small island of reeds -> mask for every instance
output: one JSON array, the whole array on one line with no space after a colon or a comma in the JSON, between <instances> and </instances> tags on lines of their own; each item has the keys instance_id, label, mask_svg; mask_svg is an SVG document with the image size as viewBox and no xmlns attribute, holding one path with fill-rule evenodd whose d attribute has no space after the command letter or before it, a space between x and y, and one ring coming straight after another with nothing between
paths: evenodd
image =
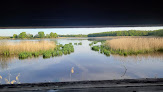
<instances>
[{"instance_id":1,"label":"small island of reeds","mask_svg":"<svg viewBox=\"0 0 163 92\"><path fill-rule=\"evenodd\" d=\"M163 38L159 37L152 37L150 38L120 38L116 39L108 40L103 44L100 45L102 46L94 46L93 45L92 50L97 51L101 51L99 52L103 53L108 56L111 54L109 53L113 54L117 54L127 56L127 55L131 55L136 54L134 55L146 53L157 52L157 51L162 52L163 50ZM90 45L91 46L93 43L90 44Z\"/></svg>"},{"instance_id":2,"label":"small island of reeds","mask_svg":"<svg viewBox=\"0 0 163 92\"><path fill-rule=\"evenodd\" d=\"M18 56L20 59L24 59L30 57L37 57L41 55L43 55L43 58L50 58L52 56L60 56L64 54L64 55L71 54L69 53L74 52L74 49L72 43L67 44L63 45L62 44L56 45L56 43L52 41L22 41L20 42L1 42L0 45L0 55L8 56L13 55L18 55Z\"/></svg>"}]
</instances>

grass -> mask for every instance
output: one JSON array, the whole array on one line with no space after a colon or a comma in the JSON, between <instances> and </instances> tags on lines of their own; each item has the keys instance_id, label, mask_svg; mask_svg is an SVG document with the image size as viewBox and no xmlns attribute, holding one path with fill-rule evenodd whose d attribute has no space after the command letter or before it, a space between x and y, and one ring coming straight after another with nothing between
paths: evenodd
<instances>
[{"instance_id":1,"label":"grass","mask_svg":"<svg viewBox=\"0 0 163 92\"><path fill-rule=\"evenodd\" d=\"M50 50L43 53L43 58L50 58L52 56L53 57L58 56L62 56L64 53L64 55L71 54L73 51L74 53L74 48L72 44L73 43L69 43L69 44L62 45L62 44L57 45L55 49L54 50Z\"/></svg>"},{"instance_id":2,"label":"grass","mask_svg":"<svg viewBox=\"0 0 163 92\"><path fill-rule=\"evenodd\" d=\"M50 51L45 51L43 54L43 58L50 58L52 56L52 52Z\"/></svg>"},{"instance_id":3,"label":"grass","mask_svg":"<svg viewBox=\"0 0 163 92\"><path fill-rule=\"evenodd\" d=\"M38 57L39 55L43 55L44 58L47 58L53 55L51 53L55 50L53 49L57 47L56 46L55 42L49 41L42 41L38 42L34 41L24 41L20 42L16 43L18 42L13 43L15 42L1 42L0 45L0 54L7 56L12 55L18 55L19 57L19 59L26 59L26 58L34 56L34 57Z\"/></svg>"},{"instance_id":4,"label":"grass","mask_svg":"<svg viewBox=\"0 0 163 92\"><path fill-rule=\"evenodd\" d=\"M99 42L97 41L92 42L95 44L96 44Z\"/></svg>"},{"instance_id":5,"label":"grass","mask_svg":"<svg viewBox=\"0 0 163 92\"><path fill-rule=\"evenodd\" d=\"M134 55L146 53L157 52L155 51L163 52L163 38L159 37L151 37L149 38L120 38L116 39L108 40L103 44L100 46L94 46L93 45L92 50L97 51L101 50L100 51L100 53L104 53L105 55L110 56L110 54L117 54L125 56L129 55L133 55L134 53Z\"/></svg>"},{"instance_id":6,"label":"grass","mask_svg":"<svg viewBox=\"0 0 163 92\"><path fill-rule=\"evenodd\" d=\"M36 56L38 54L34 52L38 52L45 51L50 49L54 49L56 46L55 42L49 41L38 41L40 42L36 41L22 41L20 42L1 42L0 45L0 54L7 55L18 54L24 52L28 52L35 53Z\"/></svg>"},{"instance_id":7,"label":"grass","mask_svg":"<svg viewBox=\"0 0 163 92\"><path fill-rule=\"evenodd\" d=\"M40 54L40 52L35 52L31 54L35 55L34 56L34 57L38 57Z\"/></svg>"},{"instance_id":8,"label":"grass","mask_svg":"<svg viewBox=\"0 0 163 92\"><path fill-rule=\"evenodd\" d=\"M21 52L20 54L19 52L19 57L20 59L24 59L30 57L32 57L32 53L28 52Z\"/></svg>"},{"instance_id":9,"label":"grass","mask_svg":"<svg viewBox=\"0 0 163 92\"><path fill-rule=\"evenodd\" d=\"M74 45L77 45L77 43L74 43Z\"/></svg>"},{"instance_id":10,"label":"grass","mask_svg":"<svg viewBox=\"0 0 163 92\"><path fill-rule=\"evenodd\" d=\"M82 42L79 42L78 45L82 45Z\"/></svg>"},{"instance_id":11,"label":"grass","mask_svg":"<svg viewBox=\"0 0 163 92\"><path fill-rule=\"evenodd\" d=\"M93 44L97 44L98 42L99 41L94 41L90 43L89 46L92 46Z\"/></svg>"},{"instance_id":12,"label":"grass","mask_svg":"<svg viewBox=\"0 0 163 92\"><path fill-rule=\"evenodd\" d=\"M97 51L99 51L100 47L98 46L94 46L93 45L92 50Z\"/></svg>"},{"instance_id":13,"label":"grass","mask_svg":"<svg viewBox=\"0 0 163 92\"><path fill-rule=\"evenodd\" d=\"M88 45L93 47L90 48L94 51L100 51L101 54L105 54L106 56L110 56L110 50L109 52L110 48L104 45L104 42L106 41L101 41L101 45L99 46L92 46L93 44L97 44L99 42L97 41L94 41Z\"/></svg>"},{"instance_id":14,"label":"grass","mask_svg":"<svg viewBox=\"0 0 163 92\"><path fill-rule=\"evenodd\" d=\"M94 51L100 51L101 54L105 54L106 56L110 56L110 52L108 47L106 47L103 45L99 46L93 46L92 49Z\"/></svg>"},{"instance_id":15,"label":"grass","mask_svg":"<svg viewBox=\"0 0 163 92\"><path fill-rule=\"evenodd\" d=\"M107 46L105 47L109 47L112 54L117 54L126 56L128 55L135 54L148 53L158 51L162 51L163 47L163 38L157 38L153 37L151 38L124 38L114 39L106 41L105 45Z\"/></svg>"},{"instance_id":16,"label":"grass","mask_svg":"<svg viewBox=\"0 0 163 92\"><path fill-rule=\"evenodd\" d=\"M65 44L62 48L62 52L63 51L65 55L67 54L71 54L69 53L74 52L74 49L72 44L70 42L69 44Z\"/></svg>"}]
</instances>

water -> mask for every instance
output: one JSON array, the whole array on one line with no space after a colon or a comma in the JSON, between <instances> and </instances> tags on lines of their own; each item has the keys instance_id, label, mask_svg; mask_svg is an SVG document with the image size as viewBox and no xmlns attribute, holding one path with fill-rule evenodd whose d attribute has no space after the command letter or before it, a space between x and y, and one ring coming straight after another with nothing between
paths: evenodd
<instances>
[{"instance_id":1,"label":"water","mask_svg":"<svg viewBox=\"0 0 163 92\"><path fill-rule=\"evenodd\" d=\"M68 54L70 55L65 55L58 57L52 57L44 60L42 56L36 58L32 58L21 60L16 56L7 57L1 56L0 57L0 75L3 77L0 80L2 84L6 84L5 78L11 81L16 80L16 76L20 73L19 80L21 83L50 82L76 81L89 80L102 80L117 79L150 78L163 78L163 54L161 53L156 53L136 55L128 56L126 57L117 55L105 56L105 55L98 52L92 51L89 45L92 41L84 38L84 39L71 38L67 39L45 39L55 41L62 44L70 43L71 42L72 44L82 42L82 45L74 45L74 53ZM71 73L71 68L74 67L74 73ZM15 41L13 42L21 41L23 40L8 40L11 41ZM39 41L37 40L31 40L34 41ZM99 45L100 43L96 44Z\"/></svg>"}]
</instances>

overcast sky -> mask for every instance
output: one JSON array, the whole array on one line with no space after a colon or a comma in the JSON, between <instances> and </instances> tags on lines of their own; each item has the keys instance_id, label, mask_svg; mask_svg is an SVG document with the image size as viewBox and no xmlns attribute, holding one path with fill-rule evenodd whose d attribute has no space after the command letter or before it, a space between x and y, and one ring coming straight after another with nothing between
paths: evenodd
<instances>
[{"instance_id":1,"label":"overcast sky","mask_svg":"<svg viewBox=\"0 0 163 92\"><path fill-rule=\"evenodd\" d=\"M160 27L114 27L98 28L50 28L42 29L44 28L40 29L0 29L0 36L12 36L14 34L21 34L19 33L24 32L29 33L34 35L38 33L40 31L42 31L46 33L44 34L49 34L50 32L54 32L54 33L66 35L67 34L84 34L95 33L100 32L115 31L132 30L130 29L135 30L152 30L163 29L163 26L158 26Z\"/></svg>"}]
</instances>

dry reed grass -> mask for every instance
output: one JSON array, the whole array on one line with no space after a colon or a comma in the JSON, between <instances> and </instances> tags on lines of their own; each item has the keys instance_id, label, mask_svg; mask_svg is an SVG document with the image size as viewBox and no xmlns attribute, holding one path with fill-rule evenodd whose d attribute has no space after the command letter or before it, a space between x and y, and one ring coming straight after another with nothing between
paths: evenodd
<instances>
[{"instance_id":1,"label":"dry reed grass","mask_svg":"<svg viewBox=\"0 0 163 92\"><path fill-rule=\"evenodd\" d=\"M0 54L2 54L6 51L7 51L11 54L17 54L21 52L36 52L41 50L45 50L54 49L56 46L55 42L49 41L38 41L40 42L36 41L22 41L20 42L0 42Z\"/></svg>"},{"instance_id":2,"label":"dry reed grass","mask_svg":"<svg viewBox=\"0 0 163 92\"><path fill-rule=\"evenodd\" d=\"M132 51L156 51L162 49L163 49L163 38L158 38L152 37L154 38L122 38L114 39L106 41L106 45L110 47L112 49L117 50Z\"/></svg>"}]
</instances>

